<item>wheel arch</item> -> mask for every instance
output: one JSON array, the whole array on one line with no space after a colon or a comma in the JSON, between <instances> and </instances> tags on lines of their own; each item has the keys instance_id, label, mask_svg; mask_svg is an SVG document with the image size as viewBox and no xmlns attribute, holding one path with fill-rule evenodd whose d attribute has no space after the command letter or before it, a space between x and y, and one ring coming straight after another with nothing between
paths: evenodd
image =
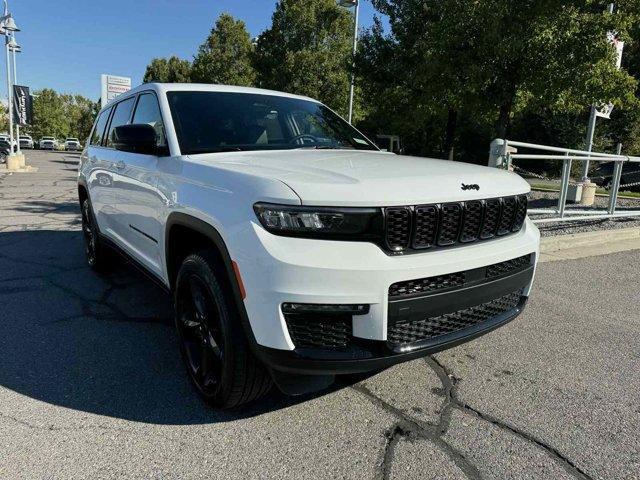
<instances>
[{"instance_id":1,"label":"wheel arch","mask_svg":"<svg viewBox=\"0 0 640 480\"><path fill-rule=\"evenodd\" d=\"M216 266L219 270L229 288L245 333L252 350L256 352L257 343L250 325L244 303L244 289L239 283L231 256L221 235L215 227L204 221L191 215L179 212L173 212L168 217L165 230L165 262L167 277L172 292L180 265L186 256L199 248L212 248L218 261Z\"/></svg>"},{"instance_id":2,"label":"wheel arch","mask_svg":"<svg viewBox=\"0 0 640 480\"><path fill-rule=\"evenodd\" d=\"M82 202L84 199L89 198L88 188L84 179L80 179L79 178L77 187L78 191L79 200Z\"/></svg>"}]
</instances>

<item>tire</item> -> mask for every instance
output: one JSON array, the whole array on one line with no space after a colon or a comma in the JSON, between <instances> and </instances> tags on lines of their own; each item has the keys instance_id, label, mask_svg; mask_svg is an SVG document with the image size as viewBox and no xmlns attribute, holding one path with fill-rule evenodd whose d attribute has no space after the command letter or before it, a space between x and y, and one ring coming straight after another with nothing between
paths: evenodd
<instances>
[{"instance_id":1,"label":"tire","mask_svg":"<svg viewBox=\"0 0 640 480\"><path fill-rule=\"evenodd\" d=\"M85 198L81 201L82 229L84 241L86 259L89 267L96 271L105 271L110 263L108 260L108 254L105 248L101 243L99 238L97 225L89 198Z\"/></svg>"},{"instance_id":2,"label":"tire","mask_svg":"<svg viewBox=\"0 0 640 480\"><path fill-rule=\"evenodd\" d=\"M255 400L267 393L272 385L272 379L265 367L255 358L251 352L241 325L236 306L221 277L215 268L216 264L211 250L202 250L189 256L183 261L177 277L174 293L175 321L182 356L190 378L196 389L208 404L221 409L232 408Z\"/></svg>"}]
</instances>

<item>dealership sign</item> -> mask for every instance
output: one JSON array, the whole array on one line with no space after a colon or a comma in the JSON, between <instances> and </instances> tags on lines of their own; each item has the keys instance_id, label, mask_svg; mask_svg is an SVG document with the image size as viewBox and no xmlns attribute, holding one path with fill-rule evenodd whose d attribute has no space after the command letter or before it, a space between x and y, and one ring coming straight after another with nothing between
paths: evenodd
<instances>
[{"instance_id":1,"label":"dealership sign","mask_svg":"<svg viewBox=\"0 0 640 480\"><path fill-rule=\"evenodd\" d=\"M101 105L103 107L110 101L119 95L128 91L131 89L131 78L104 74L101 74Z\"/></svg>"},{"instance_id":2,"label":"dealership sign","mask_svg":"<svg viewBox=\"0 0 640 480\"><path fill-rule=\"evenodd\" d=\"M27 126L32 124L33 118L33 109L32 98L29 91L29 87L18 85L13 85L13 114L15 123L20 126Z\"/></svg>"}]
</instances>

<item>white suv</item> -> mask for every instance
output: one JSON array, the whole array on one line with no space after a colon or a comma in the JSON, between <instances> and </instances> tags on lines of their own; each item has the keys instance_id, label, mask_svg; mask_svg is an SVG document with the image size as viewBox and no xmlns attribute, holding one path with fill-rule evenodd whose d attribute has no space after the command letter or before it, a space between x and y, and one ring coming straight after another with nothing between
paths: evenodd
<instances>
[{"instance_id":1,"label":"white suv","mask_svg":"<svg viewBox=\"0 0 640 480\"><path fill-rule=\"evenodd\" d=\"M52 136L44 136L40 139L39 143L39 147L40 149L49 150L55 150L58 146L58 141Z\"/></svg>"},{"instance_id":2,"label":"white suv","mask_svg":"<svg viewBox=\"0 0 640 480\"><path fill-rule=\"evenodd\" d=\"M79 141L78 138L72 137L68 137L70 138L66 138L64 145L65 151L80 151L82 150L82 146Z\"/></svg>"},{"instance_id":3,"label":"white suv","mask_svg":"<svg viewBox=\"0 0 640 480\"><path fill-rule=\"evenodd\" d=\"M105 246L121 251L174 296L176 328L189 375L203 397L218 407L231 407L255 399L267 391L273 381L286 393L299 394L323 388L333 383L335 375L373 371L448 348L482 335L512 320L522 311L531 289L539 246L539 232L526 216L528 184L516 174L486 167L385 153L335 113L315 100L273 91L216 85L145 84L119 97L100 112L80 163L78 184L88 264L97 269L108 267Z\"/></svg>"},{"instance_id":4,"label":"white suv","mask_svg":"<svg viewBox=\"0 0 640 480\"><path fill-rule=\"evenodd\" d=\"M29 135L20 135L19 138L20 147L26 149L33 149L34 147L34 142L31 136Z\"/></svg>"}]
</instances>

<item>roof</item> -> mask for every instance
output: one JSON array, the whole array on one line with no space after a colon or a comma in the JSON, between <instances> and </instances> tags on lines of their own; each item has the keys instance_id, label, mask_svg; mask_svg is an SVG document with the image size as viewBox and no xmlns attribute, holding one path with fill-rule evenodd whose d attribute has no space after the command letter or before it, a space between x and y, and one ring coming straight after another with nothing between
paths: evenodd
<instances>
[{"instance_id":1,"label":"roof","mask_svg":"<svg viewBox=\"0 0 640 480\"><path fill-rule=\"evenodd\" d=\"M271 90L257 88L236 86L211 84L185 83L146 83L136 87L122 95L123 96L140 92L141 91L152 89L158 93L165 93L171 91L192 91L215 92L240 93L277 96L300 99L319 103L318 101L309 97Z\"/></svg>"}]
</instances>

